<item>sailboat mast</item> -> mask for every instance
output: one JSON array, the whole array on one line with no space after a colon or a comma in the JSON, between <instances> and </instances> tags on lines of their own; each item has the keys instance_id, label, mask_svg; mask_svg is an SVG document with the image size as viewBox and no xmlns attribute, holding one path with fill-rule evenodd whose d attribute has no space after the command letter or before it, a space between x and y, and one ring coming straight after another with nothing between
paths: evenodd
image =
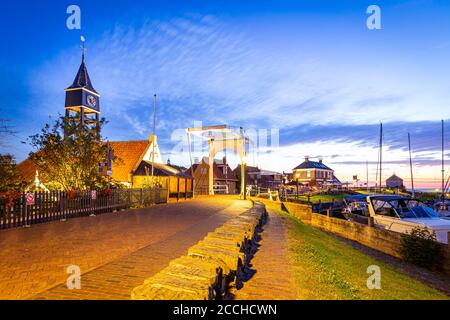
<instances>
[{"instance_id":1,"label":"sailboat mast","mask_svg":"<svg viewBox=\"0 0 450 320\"><path fill-rule=\"evenodd\" d=\"M442 179L441 184L442 182L442 189L441 187L442 193L441 195L442 201L445 199L445 187L444 183L445 179L445 173L444 152L444 120L441 120L441 124L442 130L441 129L442 139Z\"/></svg>"},{"instance_id":2,"label":"sailboat mast","mask_svg":"<svg viewBox=\"0 0 450 320\"><path fill-rule=\"evenodd\" d=\"M414 199L415 195L414 183L413 174L412 156L411 154L411 144L410 133L408 133L408 138L409 154L410 170L411 180L412 196Z\"/></svg>"},{"instance_id":3,"label":"sailboat mast","mask_svg":"<svg viewBox=\"0 0 450 320\"><path fill-rule=\"evenodd\" d=\"M384 124L380 123L380 148L379 153L380 153L379 176L379 184L380 192L382 189L382 157L383 139L383 125Z\"/></svg>"},{"instance_id":4,"label":"sailboat mast","mask_svg":"<svg viewBox=\"0 0 450 320\"><path fill-rule=\"evenodd\" d=\"M376 193L378 190L378 181L379 165L379 161L380 157L379 150L378 150L376 166L375 179L375 186L374 188Z\"/></svg>"},{"instance_id":5,"label":"sailboat mast","mask_svg":"<svg viewBox=\"0 0 450 320\"><path fill-rule=\"evenodd\" d=\"M369 173L368 164L368 160L366 160L366 188L368 192L369 190Z\"/></svg>"}]
</instances>

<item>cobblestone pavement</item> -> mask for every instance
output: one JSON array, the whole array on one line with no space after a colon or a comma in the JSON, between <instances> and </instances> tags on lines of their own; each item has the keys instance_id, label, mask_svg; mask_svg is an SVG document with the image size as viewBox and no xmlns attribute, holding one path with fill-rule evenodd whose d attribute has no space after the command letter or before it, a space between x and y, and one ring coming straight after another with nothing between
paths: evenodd
<instances>
[{"instance_id":1,"label":"cobblestone pavement","mask_svg":"<svg viewBox=\"0 0 450 320\"><path fill-rule=\"evenodd\" d=\"M221 225L225 220L244 211L252 205L248 202L228 197L205 197L184 202L160 205L143 209L131 210L89 217L71 219L67 221L36 225L29 229L15 229L0 231L0 299L126 299L130 297L131 288L142 283L144 279L164 268L170 260L186 253L188 248L204 237L206 233ZM69 265L78 265L81 270L81 290L70 290L64 285L69 274L65 272Z\"/></svg>"},{"instance_id":2,"label":"cobblestone pavement","mask_svg":"<svg viewBox=\"0 0 450 320\"><path fill-rule=\"evenodd\" d=\"M231 292L230 298L238 300L293 300L297 299L294 280L288 256L287 237L287 231L279 215L268 208L269 218L262 232L258 250L250 261L251 266L248 279L243 283L243 287L238 290L234 288Z\"/></svg>"}]
</instances>

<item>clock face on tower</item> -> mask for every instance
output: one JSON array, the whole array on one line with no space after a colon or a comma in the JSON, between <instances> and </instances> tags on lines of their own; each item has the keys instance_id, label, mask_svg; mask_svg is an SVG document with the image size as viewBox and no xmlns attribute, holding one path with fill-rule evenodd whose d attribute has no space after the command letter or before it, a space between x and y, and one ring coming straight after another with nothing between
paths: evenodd
<instances>
[{"instance_id":1,"label":"clock face on tower","mask_svg":"<svg viewBox=\"0 0 450 320\"><path fill-rule=\"evenodd\" d=\"M90 107L95 108L96 108L97 104L97 102L96 98L92 95L88 95L87 98L87 102Z\"/></svg>"}]
</instances>

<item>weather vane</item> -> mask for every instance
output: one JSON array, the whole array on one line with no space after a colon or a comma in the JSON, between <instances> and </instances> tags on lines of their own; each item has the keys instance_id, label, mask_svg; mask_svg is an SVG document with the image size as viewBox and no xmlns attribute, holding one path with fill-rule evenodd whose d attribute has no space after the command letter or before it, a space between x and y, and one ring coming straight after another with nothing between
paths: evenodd
<instances>
[{"instance_id":1,"label":"weather vane","mask_svg":"<svg viewBox=\"0 0 450 320\"><path fill-rule=\"evenodd\" d=\"M86 40L84 36L82 35L81 34L80 39L82 43L80 46L80 47L82 50L82 60L84 63L85 57L85 44Z\"/></svg>"}]
</instances>

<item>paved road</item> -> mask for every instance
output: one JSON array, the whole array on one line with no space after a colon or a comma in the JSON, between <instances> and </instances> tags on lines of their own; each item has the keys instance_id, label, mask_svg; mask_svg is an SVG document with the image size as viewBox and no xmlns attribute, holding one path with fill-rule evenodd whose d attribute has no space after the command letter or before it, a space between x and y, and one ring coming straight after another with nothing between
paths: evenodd
<instances>
[{"instance_id":1,"label":"paved road","mask_svg":"<svg viewBox=\"0 0 450 320\"><path fill-rule=\"evenodd\" d=\"M142 283L144 279L156 273L167 265L170 260L186 253L188 248L203 238L206 233L219 226L229 218L243 212L251 206L250 201L242 201L227 197L215 197L155 206L150 208L125 211L97 216L72 219L67 221L36 225L29 229L15 229L0 231L0 299L128 299L132 287ZM64 285L68 276L66 272L68 265L78 265L81 270L81 290L70 290Z\"/></svg>"},{"instance_id":2,"label":"paved road","mask_svg":"<svg viewBox=\"0 0 450 320\"><path fill-rule=\"evenodd\" d=\"M229 298L239 300L297 300L296 289L288 255L287 231L279 215L268 208L269 218L260 235L259 248L250 262L251 266L250 278L243 283L243 287L238 290L234 289L232 290Z\"/></svg>"}]
</instances>

